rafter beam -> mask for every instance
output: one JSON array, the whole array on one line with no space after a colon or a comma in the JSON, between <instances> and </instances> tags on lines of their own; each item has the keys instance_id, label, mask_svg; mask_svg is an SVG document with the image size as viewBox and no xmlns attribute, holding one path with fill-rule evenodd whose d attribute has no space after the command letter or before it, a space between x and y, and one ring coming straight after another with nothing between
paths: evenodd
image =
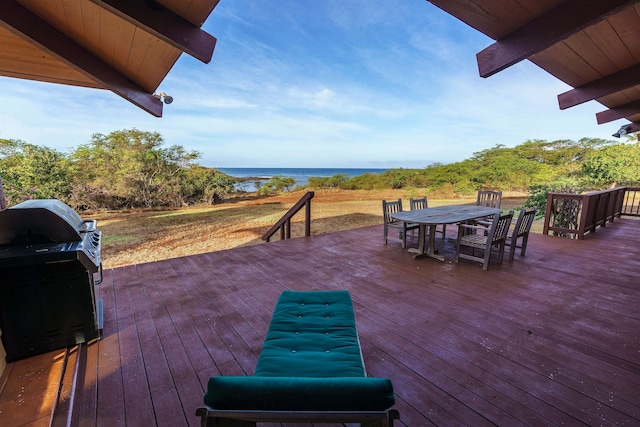
<instances>
[{"instance_id":1,"label":"rafter beam","mask_svg":"<svg viewBox=\"0 0 640 427\"><path fill-rule=\"evenodd\" d=\"M611 109L596 113L597 123L600 124L606 123L623 118L630 117L634 115L640 114L640 101L634 101Z\"/></svg>"},{"instance_id":2,"label":"rafter beam","mask_svg":"<svg viewBox=\"0 0 640 427\"><path fill-rule=\"evenodd\" d=\"M154 1L134 0L91 0L92 2L151 34L178 49L205 63L210 63L216 43L215 38L198 27Z\"/></svg>"},{"instance_id":3,"label":"rafter beam","mask_svg":"<svg viewBox=\"0 0 640 427\"><path fill-rule=\"evenodd\" d=\"M638 64L613 74L578 87L558 95L559 109L566 109L580 104L586 102L621 91L640 84L640 64Z\"/></svg>"},{"instance_id":4,"label":"rafter beam","mask_svg":"<svg viewBox=\"0 0 640 427\"><path fill-rule=\"evenodd\" d=\"M639 0L566 0L553 9L524 25L486 48L477 54L477 59L480 76L488 77L538 53L578 32L592 25L605 19L631 4L635 4Z\"/></svg>"},{"instance_id":5,"label":"rafter beam","mask_svg":"<svg viewBox=\"0 0 640 427\"><path fill-rule=\"evenodd\" d=\"M97 82L106 88L153 115L157 117L162 117L162 102L131 81L126 77L102 61L91 53L46 22L13 0L0 0L0 25L30 43L34 45Z\"/></svg>"}]
</instances>

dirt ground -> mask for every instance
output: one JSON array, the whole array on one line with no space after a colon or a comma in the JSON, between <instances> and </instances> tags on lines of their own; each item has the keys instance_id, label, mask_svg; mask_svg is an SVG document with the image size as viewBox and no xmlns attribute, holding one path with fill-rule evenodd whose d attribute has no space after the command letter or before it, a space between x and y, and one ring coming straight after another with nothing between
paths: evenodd
<instances>
[{"instance_id":1,"label":"dirt ground","mask_svg":"<svg viewBox=\"0 0 640 427\"><path fill-rule=\"evenodd\" d=\"M102 232L102 256L104 268L135 264L255 244L264 244L262 237L267 230L277 222L288 209L304 195L306 191L296 191L268 197L245 196L230 199L221 204L166 210L147 210L86 213L82 217L98 220L98 227ZM419 190L391 190L375 191L353 190L317 190L311 204L311 233L317 234L373 225L382 224L382 214L381 201L402 198L408 208L409 197L423 197ZM292 238L304 236L304 207L292 220ZM510 209L522 206L526 196L504 194L502 209ZM476 202L473 198L463 198L452 200L437 200L429 198L429 206L458 203L462 204ZM280 239L277 232L272 241Z\"/></svg>"}]
</instances>

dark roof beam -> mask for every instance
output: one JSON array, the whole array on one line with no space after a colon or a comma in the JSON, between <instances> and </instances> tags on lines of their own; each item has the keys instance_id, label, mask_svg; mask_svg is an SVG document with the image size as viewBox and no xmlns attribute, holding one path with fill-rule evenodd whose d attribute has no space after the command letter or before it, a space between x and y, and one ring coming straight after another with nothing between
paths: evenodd
<instances>
[{"instance_id":1,"label":"dark roof beam","mask_svg":"<svg viewBox=\"0 0 640 427\"><path fill-rule=\"evenodd\" d=\"M13 0L0 0L0 24L16 35L62 61L70 67L77 70L128 101L157 117L161 117L163 106L160 100L137 85L49 24Z\"/></svg>"},{"instance_id":2,"label":"dark roof beam","mask_svg":"<svg viewBox=\"0 0 640 427\"><path fill-rule=\"evenodd\" d=\"M134 0L91 0L92 2L151 34L178 49L205 63L210 63L216 43L216 39L212 36L198 27L154 1Z\"/></svg>"},{"instance_id":3,"label":"dark roof beam","mask_svg":"<svg viewBox=\"0 0 640 427\"><path fill-rule=\"evenodd\" d=\"M616 120L640 114L640 101L634 101L611 109L600 112L596 114L597 122L598 124L602 124L610 122Z\"/></svg>"},{"instance_id":4,"label":"dark roof beam","mask_svg":"<svg viewBox=\"0 0 640 427\"><path fill-rule=\"evenodd\" d=\"M580 31L596 23L606 19L631 4L636 4L639 0L568 0L561 3L555 8L525 24L508 35L489 46L477 54L477 61L481 77L488 77L538 53Z\"/></svg>"},{"instance_id":5,"label":"dark roof beam","mask_svg":"<svg viewBox=\"0 0 640 427\"><path fill-rule=\"evenodd\" d=\"M639 64L600 79L578 87L558 95L558 100L560 109L565 109L624 90L640 84L640 64Z\"/></svg>"}]
</instances>

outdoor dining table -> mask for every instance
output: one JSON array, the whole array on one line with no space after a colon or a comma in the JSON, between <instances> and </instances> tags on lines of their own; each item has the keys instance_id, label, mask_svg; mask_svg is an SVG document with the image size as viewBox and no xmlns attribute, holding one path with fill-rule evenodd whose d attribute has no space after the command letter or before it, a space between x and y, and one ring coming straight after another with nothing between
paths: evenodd
<instances>
[{"instance_id":1,"label":"outdoor dining table","mask_svg":"<svg viewBox=\"0 0 640 427\"><path fill-rule=\"evenodd\" d=\"M419 244L418 248L410 248L409 251L415 254L414 258L425 256L431 257L443 261L446 259L442 256L438 255L435 249L435 233L437 225L453 224L485 217L500 213L501 209L482 206L468 205L446 205L437 207L406 211L401 211L390 215L395 219L406 222L419 224ZM430 228L429 246L425 248L426 226Z\"/></svg>"}]
</instances>

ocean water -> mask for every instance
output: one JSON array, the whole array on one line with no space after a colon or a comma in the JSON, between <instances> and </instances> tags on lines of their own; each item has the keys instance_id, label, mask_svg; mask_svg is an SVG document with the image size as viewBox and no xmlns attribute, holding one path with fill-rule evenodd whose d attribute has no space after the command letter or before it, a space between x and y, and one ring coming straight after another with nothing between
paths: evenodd
<instances>
[{"instance_id":1,"label":"ocean water","mask_svg":"<svg viewBox=\"0 0 640 427\"><path fill-rule=\"evenodd\" d=\"M295 181L294 186L298 186L307 185L309 177L330 177L339 174L343 174L352 177L361 175L367 173L382 173L387 169L373 168L215 168L218 170L230 176L238 178L258 178L267 180L275 176L292 177ZM237 189L245 191L255 191L255 186L251 180L237 184Z\"/></svg>"}]
</instances>

